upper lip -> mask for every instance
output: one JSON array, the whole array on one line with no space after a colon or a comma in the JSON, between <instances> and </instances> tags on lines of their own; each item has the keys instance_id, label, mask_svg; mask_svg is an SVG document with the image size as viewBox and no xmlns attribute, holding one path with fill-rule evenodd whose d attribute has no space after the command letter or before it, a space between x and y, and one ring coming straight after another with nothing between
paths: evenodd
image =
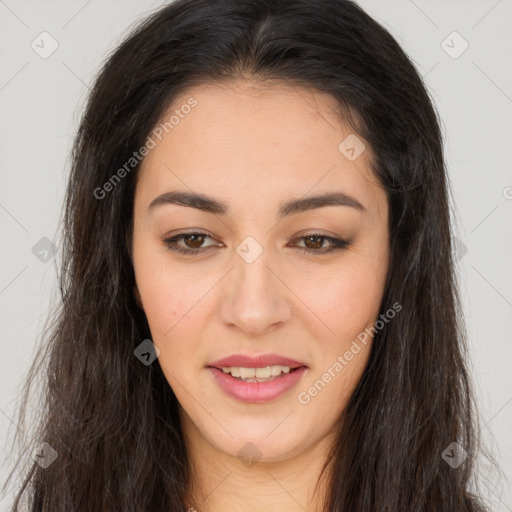
<instances>
[{"instance_id":1,"label":"upper lip","mask_svg":"<svg viewBox=\"0 0 512 512\"><path fill-rule=\"evenodd\" d=\"M306 365L304 363L276 354L263 354L254 356L250 356L239 354L234 354L227 357L220 359L209 365L211 367L219 368L228 367L261 368L269 366L286 366L292 368L298 368Z\"/></svg>"}]
</instances>

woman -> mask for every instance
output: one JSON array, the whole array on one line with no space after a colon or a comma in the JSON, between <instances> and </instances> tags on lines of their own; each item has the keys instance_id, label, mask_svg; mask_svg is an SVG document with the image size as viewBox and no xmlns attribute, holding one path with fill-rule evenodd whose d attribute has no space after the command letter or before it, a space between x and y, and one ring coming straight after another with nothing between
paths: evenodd
<instances>
[{"instance_id":1,"label":"woman","mask_svg":"<svg viewBox=\"0 0 512 512\"><path fill-rule=\"evenodd\" d=\"M61 287L63 301L48 341L47 400L33 448L35 454L13 511L25 496L31 511L87 510L108 511L242 510L331 511L481 511L485 506L468 488L478 444L464 352L465 338L453 269L447 182L438 119L420 76L391 35L349 0L178 0L147 18L109 58L94 86L76 139L64 218L65 240Z\"/></svg>"}]
</instances>

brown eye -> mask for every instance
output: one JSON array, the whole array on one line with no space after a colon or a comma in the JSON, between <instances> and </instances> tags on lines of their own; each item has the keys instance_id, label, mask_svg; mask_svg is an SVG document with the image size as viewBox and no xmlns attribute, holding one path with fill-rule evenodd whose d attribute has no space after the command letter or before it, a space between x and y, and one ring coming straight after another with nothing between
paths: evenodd
<instances>
[{"instance_id":1,"label":"brown eye","mask_svg":"<svg viewBox=\"0 0 512 512\"><path fill-rule=\"evenodd\" d=\"M189 233L183 233L170 238L164 239L163 241L167 248L173 251L185 254L197 254L213 246L202 246L206 240L211 238L208 234L200 232L191 232ZM183 242L182 246L177 242Z\"/></svg>"},{"instance_id":2,"label":"brown eye","mask_svg":"<svg viewBox=\"0 0 512 512\"><path fill-rule=\"evenodd\" d=\"M301 251L307 253L318 253L322 254L330 252L337 249L343 249L349 246L351 244L344 240L320 234L316 233L310 233L298 239L304 241L304 247L298 246ZM330 243L330 247L324 247L324 241L328 241Z\"/></svg>"},{"instance_id":3,"label":"brown eye","mask_svg":"<svg viewBox=\"0 0 512 512\"><path fill-rule=\"evenodd\" d=\"M309 236L304 238L306 247L310 249L317 249L322 248L324 237L318 236Z\"/></svg>"},{"instance_id":4,"label":"brown eye","mask_svg":"<svg viewBox=\"0 0 512 512\"><path fill-rule=\"evenodd\" d=\"M205 241L209 239L212 240L211 236L205 233L199 232L192 232L188 233L184 233L162 240L168 249L179 253L191 255L196 255L214 247L214 244L204 246ZM304 241L305 246L297 246L301 252L309 254L324 254L339 249L343 249L349 246L351 242L316 233L311 233L296 240ZM330 242L330 246L324 247L324 241Z\"/></svg>"},{"instance_id":5,"label":"brown eye","mask_svg":"<svg viewBox=\"0 0 512 512\"><path fill-rule=\"evenodd\" d=\"M185 244L188 248L196 249L201 247L201 246L204 241L205 236L201 234L192 234L190 235L182 237Z\"/></svg>"}]
</instances>

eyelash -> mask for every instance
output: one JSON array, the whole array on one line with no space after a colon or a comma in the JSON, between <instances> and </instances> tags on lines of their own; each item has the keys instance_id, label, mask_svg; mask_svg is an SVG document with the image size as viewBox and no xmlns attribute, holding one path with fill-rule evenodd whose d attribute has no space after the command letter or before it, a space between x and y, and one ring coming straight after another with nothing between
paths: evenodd
<instances>
[{"instance_id":1,"label":"eyelash","mask_svg":"<svg viewBox=\"0 0 512 512\"><path fill-rule=\"evenodd\" d=\"M345 249L352 244L344 240L320 234L321 233L309 233L295 240L302 240L308 238L321 238L330 242L334 245L327 250L323 249L312 249L301 247L297 247L302 253L311 254L315 253L324 254L329 253L335 250ZM170 238L163 239L164 244L169 250L188 255L197 255L215 246L211 246L204 248L192 249L188 249L176 246L175 244L181 239L196 235L212 238L206 233L194 231L194 232L183 233Z\"/></svg>"}]
</instances>

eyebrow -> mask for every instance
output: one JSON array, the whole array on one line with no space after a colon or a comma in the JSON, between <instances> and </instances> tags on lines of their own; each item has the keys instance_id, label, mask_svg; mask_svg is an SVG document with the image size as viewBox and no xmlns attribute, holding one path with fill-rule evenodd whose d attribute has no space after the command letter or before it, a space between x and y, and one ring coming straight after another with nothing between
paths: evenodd
<instances>
[{"instance_id":1,"label":"eyebrow","mask_svg":"<svg viewBox=\"0 0 512 512\"><path fill-rule=\"evenodd\" d=\"M297 199L293 199L281 204L278 214L280 218L319 208L330 206L342 206L355 208L363 213L367 209L355 198L347 194L340 192L331 192ZM171 204L194 208L209 213L221 215L226 215L229 211L229 207L226 203L203 194L181 191L174 191L162 194L152 200L147 210L148 214L158 206Z\"/></svg>"}]
</instances>

